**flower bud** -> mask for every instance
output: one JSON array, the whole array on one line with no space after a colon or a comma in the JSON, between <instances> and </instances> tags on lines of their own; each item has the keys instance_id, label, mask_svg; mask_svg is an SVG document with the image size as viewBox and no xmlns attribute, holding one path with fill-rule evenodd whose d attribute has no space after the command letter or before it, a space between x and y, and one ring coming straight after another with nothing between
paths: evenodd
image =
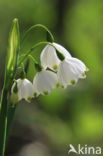
<instances>
[{"instance_id":1,"label":"flower bud","mask_svg":"<svg viewBox=\"0 0 103 156\"><path fill-rule=\"evenodd\" d=\"M19 41L20 43L19 34L19 30L18 19L14 19L13 22L13 24L9 35L8 46L7 52L6 65L6 75L7 79L11 79L13 76L15 72L17 64L17 60L19 49L19 43L20 45Z\"/></svg>"}]
</instances>

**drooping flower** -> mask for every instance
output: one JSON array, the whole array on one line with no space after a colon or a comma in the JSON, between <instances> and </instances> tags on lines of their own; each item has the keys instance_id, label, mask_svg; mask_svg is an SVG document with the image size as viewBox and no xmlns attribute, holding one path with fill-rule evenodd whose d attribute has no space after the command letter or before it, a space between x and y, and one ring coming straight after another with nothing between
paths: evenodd
<instances>
[{"instance_id":1,"label":"drooping flower","mask_svg":"<svg viewBox=\"0 0 103 156\"><path fill-rule=\"evenodd\" d=\"M87 68L83 62L76 58L71 57L71 58L63 60L59 65L57 74L58 76L58 80L60 85L64 87L64 88L71 84L73 85L77 82L79 78L86 78L86 73L85 73L87 70Z\"/></svg>"},{"instance_id":2,"label":"drooping flower","mask_svg":"<svg viewBox=\"0 0 103 156\"><path fill-rule=\"evenodd\" d=\"M70 58L71 56L69 52L62 46L56 43L53 43L53 45L49 45L49 44L45 46L41 53L40 60L41 60L41 64L45 70L47 67L55 71L57 71L58 65L60 64L60 60L57 55L56 50L60 52L65 58Z\"/></svg>"},{"instance_id":3,"label":"drooping flower","mask_svg":"<svg viewBox=\"0 0 103 156\"><path fill-rule=\"evenodd\" d=\"M12 87L11 92L12 94L16 94L19 102L20 100L25 99L26 101L30 101L30 100L33 96L33 86L31 82L27 79L26 78L24 79L20 79L16 80L16 83L15 81ZM16 92L15 90L16 88Z\"/></svg>"},{"instance_id":4,"label":"drooping flower","mask_svg":"<svg viewBox=\"0 0 103 156\"><path fill-rule=\"evenodd\" d=\"M51 45L46 45L42 51L41 54L40 58L41 60L41 64L45 70L48 66L50 69L57 70L57 67L60 62L59 58L57 57L55 48Z\"/></svg>"},{"instance_id":5,"label":"drooping flower","mask_svg":"<svg viewBox=\"0 0 103 156\"><path fill-rule=\"evenodd\" d=\"M33 82L34 92L34 96L36 96L41 95L39 94L45 95L49 94L51 90L55 88L58 81L57 76L58 75L53 72L48 70L43 70L39 72L38 72L34 78Z\"/></svg>"},{"instance_id":6,"label":"drooping flower","mask_svg":"<svg viewBox=\"0 0 103 156\"><path fill-rule=\"evenodd\" d=\"M56 43L52 43L52 45L47 45L43 50L41 54L41 63L44 68L48 68L47 67L55 71L57 71L58 80L60 85L64 87L67 87L67 85L74 84L78 81L79 78L85 78L86 76L85 71L86 73L87 69L84 63L80 60L72 57L70 53L62 46ZM52 61L52 65L50 64ZM53 57L50 56L53 55ZM57 68L54 68L55 67Z\"/></svg>"}]
</instances>

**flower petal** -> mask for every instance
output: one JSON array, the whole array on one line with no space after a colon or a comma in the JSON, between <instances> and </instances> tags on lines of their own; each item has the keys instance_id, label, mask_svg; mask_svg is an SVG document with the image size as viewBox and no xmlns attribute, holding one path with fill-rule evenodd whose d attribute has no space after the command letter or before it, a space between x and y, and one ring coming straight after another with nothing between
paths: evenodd
<instances>
[{"instance_id":1,"label":"flower petal","mask_svg":"<svg viewBox=\"0 0 103 156\"><path fill-rule=\"evenodd\" d=\"M62 61L64 62L61 62L58 68L58 72L57 73L59 82L62 87L66 88L68 84L69 85L73 83L71 82L73 81L77 82L78 76L77 74L76 76L74 69L70 67L70 66L67 61Z\"/></svg>"},{"instance_id":2,"label":"flower petal","mask_svg":"<svg viewBox=\"0 0 103 156\"><path fill-rule=\"evenodd\" d=\"M63 54L65 58L71 58L71 54L62 46L60 44L54 43L53 44L58 51Z\"/></svg>"},{"instance_id":3,"label":"flower petal","mask_svg":"<svg viewBox=\"0 0 103 156\"><path fill-rule=\"evenodd\" d=\"M31 98L33 97L33 86L31 82L29 80L25 79L20 79L16 80L17 84L18 92L17 91L18 99L19 101L23 99L27 100L27 101ZM14 83L12 87L12 93L13 91L13 90L15 83Z\"/></svg>"},{"instance_id":4,"label":"flower petal","mask_svg":"<svg viewBox=\"0 0 103 156\"><path fill-rule=\"evenodd\" d=\"M89 71L88 70L85 64L80 60L76 58L73 57L69 59L68 60L70 64L74 64L74 67L75 65L77 72L78 70L79 78L85 78L86 76L85 72Z\"/></svg>"},{"instance_id":5,"label":"flower petal","mask_svg":"<svg viewBox=\"0 0 103 156\"><path fill-rule=\"evenodd\" d=\"M49 94L52 89L56 87L57 81L57 75L54 73L50 71L49 71L44 70L36 74L36 76L34 78L33 84L35 92L39 95L40 94L44 94L42 95L46 94Z\"/></svg>"},{"instance_id":6,"label":"flower petal","mask_svg":"<svg viewBox=\"0 0 103 156\"><path fill-rule=\"evenodd\" d=\"M77 59L72 57L72 58L64 60L65 61L61 62L58 68L58 72L57 73L59 81L59 82L62 86L67 87L67 85L74 84L78 81L79 78L84 78L86 77L85 73L86 71L86 67L83 62Z\"/></svg>"},{"instance_id":7,"label":"flower petal","mask_svg":"<svg viewBox=\"0 0 103 156\"><path fill-rule=\"evenodd\" d=\"M45 47L42 51L40 56L41 64L45 70L47 67L48 67L53 70L57 70L58 65L60 62L60 61L57 56L56 53L56 51L54 47L50 45L49 45L45 46Z\"/></svg>"},{"instance_id":8,"label":"flower petal","mask_svg":"<svg viewBox=\"0 0 103 156\"><path fill-rule=\"evenodd\" d=\"M29 100L28 99L33 97L33 86L31 82L29 80L25 79L24 79L21 86L21 92L22 98L24 98L25 100Z\"/></svg>"}]
</instances>

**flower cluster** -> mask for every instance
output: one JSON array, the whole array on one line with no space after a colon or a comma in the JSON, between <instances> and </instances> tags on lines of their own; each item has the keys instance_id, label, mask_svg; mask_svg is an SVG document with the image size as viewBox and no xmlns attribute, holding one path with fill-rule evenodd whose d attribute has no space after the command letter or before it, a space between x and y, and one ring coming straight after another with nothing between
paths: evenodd
<instances>
[{"instance_id":1,"label":"flower cluster","mask_svg":"<svg viewBox=\"0 0 103 156\"><path fill-rule=\"evenodd\" d=\"M33 83L32 83L28 80L25 78L16 80L13 85L11 90L12 94L16 94L19 102L22 99L24 99L28 101L33 97L36 97L40 95L46 95L50 93L53 88L60 87L65 88L69 85L75 85L73 84L77 83L78 79L85 78L86 78L86 71L88 70L84 63L80 60L71 56L71 54L62 46L56 43L51 43L47 45L46 45L42 51L40 56L41 66L39 66L39 70L34 77Z\"/></svg>"}]
</instances>

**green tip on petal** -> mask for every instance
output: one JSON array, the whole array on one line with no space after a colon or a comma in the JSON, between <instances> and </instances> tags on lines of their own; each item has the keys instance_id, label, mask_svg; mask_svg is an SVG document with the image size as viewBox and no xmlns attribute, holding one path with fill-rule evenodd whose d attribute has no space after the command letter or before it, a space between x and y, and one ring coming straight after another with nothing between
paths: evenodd
<instances>
[{"instance_id":1,"label":"green tip on petal","mask_svg":"<svg viewBox=\"0 0 103 156\"><path fill-rule=\"evenodd\" d=\"M47 95L49 94L48 91L44 91L44 94Z\"/></svg>"},{"instance_id":2,"label":"green tip on petal","mask_svg":"<svg viewBox=\"0 0 103 156\"><path fill-rule=\"evenodd\" d=\"M64 85L62 85L61 86L64 90Z\"/></svg>"},{"instance_id":3,"label":"green tip on petal","mask_svg":"<svg viewBox=\"0 0 103 156\"><path fill-rule=\"evenodd\" d=\"M29 102L31 102L32 98L33 97L28 97L27 100Z\"/></svg>"},{"instance_id":4,"label":"green tip on petal","mask_svg":"<svg viewBox=\"0 0 103 156\"><path fill-rule=\"evenodd\" d=\"M35 97L37 97L37 93L35 91L34 96Z\"/></svg>"},{"instance_id":5,"label":"green tip on petal","mask_svg":"<svg viewBox=\"0 0 103 156\"><path fill-rule=\"evenodd\" d=\"M82 74L83 77L86 77L86 73L84 71Z\"/></svg>"},{"instance_id":6,"label":"green tip on petal","mask_svg":"<svg viewBox=\"0 0 103 156\"><path fill-rule=\"evenodd\" d=\"M86 67L86 71L89 71L89 69L90 68Z\"/></svg>"},{"instance_id":7,"label":"green tip on petal","mask_svg":"<svg viewBox=\"0 0 103 156\"><path fill-rule=\"evenodd\" d=\"M75 80L71 80L71 84L74 85L75 85L76 81Z\"/></svg>"},{"instance_id":8,"label":"green tip on petal","mask_svg":"<svg viewBox=\"0 0 103 156\"><path fill-rule=\"evenodd\" d=\"M54 70L57 70L58 66L55 64L53 67Z\"/></svg>"}]
</instances>

